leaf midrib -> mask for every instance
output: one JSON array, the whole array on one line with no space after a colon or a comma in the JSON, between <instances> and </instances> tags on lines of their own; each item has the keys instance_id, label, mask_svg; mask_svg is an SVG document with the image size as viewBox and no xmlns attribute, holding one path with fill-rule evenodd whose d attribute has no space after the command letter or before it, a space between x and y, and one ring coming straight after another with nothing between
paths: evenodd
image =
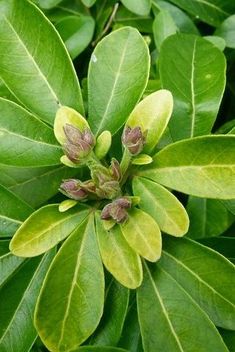
<instances>
[{"instance_id":1,"label":"leaf midrib","mask_svg":"<svg viewBox=\"0 0 235 352\"><path fill-rule=\"evenodd\" d=\"M208 6L209 7L211 7L219 12L224 14L224 15L228 16L231 14L223 10L214 4L211 3L205 0L191 0L195 2L201 3Z\"/></svg>"}]
</instances>

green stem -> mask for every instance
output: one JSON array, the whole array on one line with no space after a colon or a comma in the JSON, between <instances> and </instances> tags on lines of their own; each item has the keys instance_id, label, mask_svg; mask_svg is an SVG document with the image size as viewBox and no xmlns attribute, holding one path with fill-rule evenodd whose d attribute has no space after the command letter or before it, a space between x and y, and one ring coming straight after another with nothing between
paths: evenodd
<instances>
[{"instance_id":1,"label":"green stem","mask_svg":"<svg viewBox=\"0 0 235 352\"><path fill-rule=\"evenodd\" d=\"M122 175L122 179L121 184L123 185L125 182L128 176L128 170L131 165L132 161L132 157L133 158L129 151L125 148L124 151L120 166L121 167Z\"/></svg>"}]
</instances>

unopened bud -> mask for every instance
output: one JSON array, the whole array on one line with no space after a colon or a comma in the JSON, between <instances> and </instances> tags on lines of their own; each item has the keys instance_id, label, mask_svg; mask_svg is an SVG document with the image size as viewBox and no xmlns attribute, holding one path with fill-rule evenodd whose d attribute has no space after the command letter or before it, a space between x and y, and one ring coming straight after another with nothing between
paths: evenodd
<instances>
[{"instance_id":1,"label":"unopened bud","mask_svg":"<svg viewBox=\"0 0 235 352\"><path fill-rule=\"evenodd\" d=\"M120 165L118 161L114 158L113 157L111 161L110 170L112 175L115 180L120 181L122 177L122 175Z\"/></svg>"},{"instance_id":2,"label":"unopened bud","mask_svg":"<svg viewBox=\"0 0 235 352\"><path fill-rule=\"evenodd\" d=\"M127 199L123 197L122 197L105 206L101 213L101 219L104 220L108 220L112 219L117 223L119 224L124 222L127 220L128 216L127 209L131 207L131 202Z\"/></svg>"},{"instance_id":3,"label":"unopened bud","mask_svg":"<svg viewBox=\"0 0 235 352\"><path fill-rule=\"evenodd\" d=\"M139 154L143 149L145 142L145 137L142 132L140 127L137 126L137 127L132 128L128 126L123 130L122 141L123 145L127 148L130 153L130 154L135 155Z\"/></svg>"},{"instance_id":4,"label":"unopened bud","mask_svg":"<svg viewBox=\"0 0 235 352\"><path fill-rule=\"evenodd\" d=\"M82 132L77 128L72 125L68 124L67 123L64 127L64 132L67 139L66 143L64 145L64 151L69 160L70 160L75 163L82 161L83 159L87 157L93 148L95 144L95 140L93 135L91 131L87 128Z\"/></svg>"},{"instance_id":5,"label":"unopened bud","mask_svg":"<svg viewBox=\"0 0 235 352\"><path fill-rule=\"evenodd\" d=\"M87 191L83 189L80 185L80 181L75 179L70 179L66 180L63 180L65 181L61 184L59 189L61 193L62 193L68 197L75 200L83 200L87 198Z\"/></svg>"},{"instance_id":6,"label":"unopened bud","mask_svg":"<svg viewBox=\"0 0 235 352\"><path fill-rule=\"evenodd\" d=\"M101 198L112 199L117 198L115 197L120 196L121 192L120 186L118 181L113 180L111 181L105 182L104 184L100 184L99 187L97 187L96 191L97 195Z\"/></svg>"}]
</instances>

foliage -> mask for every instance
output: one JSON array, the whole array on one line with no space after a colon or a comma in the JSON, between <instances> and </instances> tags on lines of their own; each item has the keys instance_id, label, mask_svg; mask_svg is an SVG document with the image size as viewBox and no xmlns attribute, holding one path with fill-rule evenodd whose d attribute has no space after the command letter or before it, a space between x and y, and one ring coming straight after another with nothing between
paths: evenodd
<instances>
[{"instance_id":1,"label":"foliage","mask_svg":"<svg viewBox=\"0 0 235 352\"><path fill-rule=\"evenodd\" d=\"M228 0L193 1L179 0L166 1L160 0L34 0L0 0L0 273L0 352L82 351L106 352L153 352L157 350L169 352L233 352L235 335L235 276L234 263L235 176L234 63L235 4Z\"/></svg>"}]
</instances>

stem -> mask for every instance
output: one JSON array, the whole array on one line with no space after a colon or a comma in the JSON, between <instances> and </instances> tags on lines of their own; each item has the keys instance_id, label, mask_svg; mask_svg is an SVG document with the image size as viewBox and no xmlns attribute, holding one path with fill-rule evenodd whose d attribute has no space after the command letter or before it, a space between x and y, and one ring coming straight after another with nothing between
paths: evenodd
<instances>
[{"instance_id":1,"label":"stem","mask_svg":"<svg viewBox=\"0 0 235 352\"><path fill-rule=\"evenodd\" d=\"M126 180L128 175L127 172L129 168L131 165L132 160L132 156L129 151L125 148L124 151L120 166L121 167L122 175L123 175L122 178L121 185L123 185L124 184Z\"/></svg>"}]
</instances>

